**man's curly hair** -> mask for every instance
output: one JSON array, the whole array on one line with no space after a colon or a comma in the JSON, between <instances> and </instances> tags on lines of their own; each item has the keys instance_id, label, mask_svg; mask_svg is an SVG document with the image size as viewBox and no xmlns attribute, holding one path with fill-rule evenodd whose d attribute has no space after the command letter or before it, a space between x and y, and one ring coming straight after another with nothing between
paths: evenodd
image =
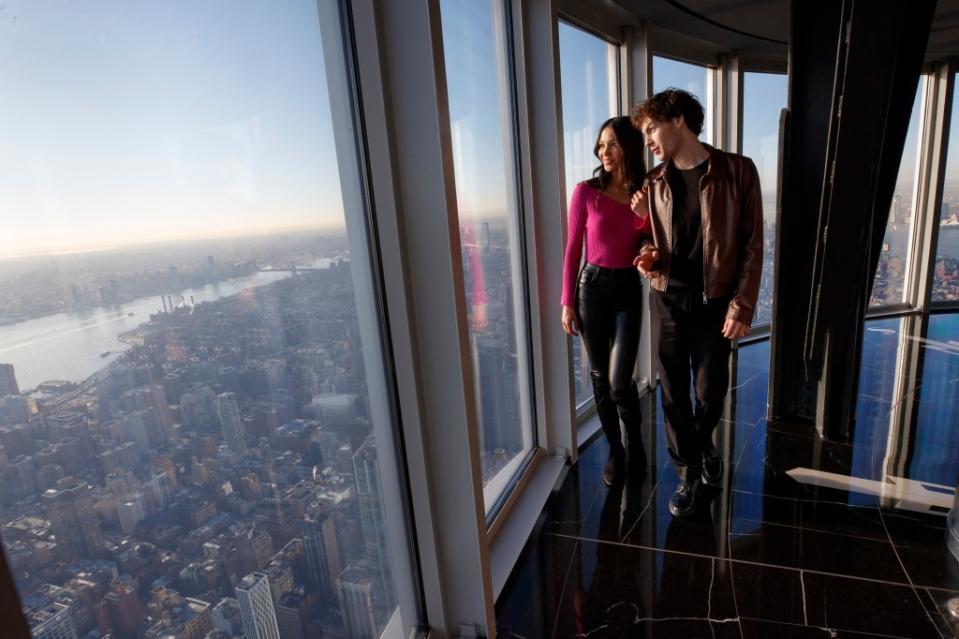
<instances>
[{"instance_id":1,"label":"man's curly hair","mask_svg":"<svg viewBox=\"0 0 959 639\"><path fill-rule=\"evenodd\" d=\"M692 94L684 90L671 87L650 97L633 107L630 112L630 118L634 126L639 129L644 119L666 121L682 116L687 127L697 136L701 134L705 117L704 108L697 98Z\"/></svg>"}]
</instances>

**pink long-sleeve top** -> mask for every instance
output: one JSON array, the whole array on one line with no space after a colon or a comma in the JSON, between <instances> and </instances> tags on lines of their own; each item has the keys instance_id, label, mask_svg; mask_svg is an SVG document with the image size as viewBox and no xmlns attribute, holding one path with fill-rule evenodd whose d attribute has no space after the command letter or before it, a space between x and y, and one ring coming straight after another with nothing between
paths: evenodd
<instances>
[{"instance_id":1,"label":"pink long-sleeve top","mask_svg":"<svg viewBox=\"0 0 959 639\"><path fill-rule=\"evenodd\" d=\"M574 305L576 281L580 265L585 236L586 262L609 268L622 268L631 267L640 247L640 238L650 230L648 215L641 220L628 205L619 202L584 182L580 182L575 188L571 197L569 209L568 237L564 258L562 304L568 306Z\"/></svg>"}]
</instances>

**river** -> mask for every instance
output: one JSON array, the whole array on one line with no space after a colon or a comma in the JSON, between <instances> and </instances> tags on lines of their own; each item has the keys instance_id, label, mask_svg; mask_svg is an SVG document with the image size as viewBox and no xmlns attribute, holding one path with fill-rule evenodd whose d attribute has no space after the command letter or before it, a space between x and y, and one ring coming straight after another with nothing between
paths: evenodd
<instances>
[{"instance_id":1,"label":"river","mask_svg":"<svg viewBox=\"0 0 959 639\"><path fill-rule=\"evenodd\" d=\"M118 340L118 336L148 321L149 315L162 310L163 305L159 294L121 304L74 312L62 313L0 327L0 362L12 364L21 391L34 388L42 382L55 379L77 382L82 381L115 359L130 346ZM188 301L192 297L196 303L216 300L236 294L245 289L262 286L290 276L290 272L259 272L253 275L183 291L173 296L176 303L181 296ZM310 266L324 267L329 265L330 260L319 260ZM101 357L105 351L110 351L109 356Z\"/></svg>"}]
</instances>

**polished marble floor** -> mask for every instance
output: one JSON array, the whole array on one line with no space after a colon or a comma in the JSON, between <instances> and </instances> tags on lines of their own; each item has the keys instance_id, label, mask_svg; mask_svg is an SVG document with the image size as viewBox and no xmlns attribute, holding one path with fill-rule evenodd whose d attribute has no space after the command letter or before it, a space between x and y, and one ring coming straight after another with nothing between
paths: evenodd
<instances>
[{"instance_id":1,"label":"polished marble floor","mask_svg":"<svg viewBox=\"0 0 959 639\"><path fill-rule=\"evenodd\" d=\"M959 564L945 548L946 516L959 476L959 315L933 315L926 326L917 318L875 320L867 324L854 442L847 444L822 441L811 428L766 423L768 341L742 347L734 354L735 381L716 440L729 461L723 487L705 492L700 513L692 520L673 520L666 505L676 483L662 436L662 413L655 393L644 398L644 437L651 465L645 479L611 490L600 480L608 449L601 435L588 444L551 498L496 607L500 637L582 637L755 638L882 637L931 638L959 636L943 606L959 593Z\"/></svg>"}]
</instances>

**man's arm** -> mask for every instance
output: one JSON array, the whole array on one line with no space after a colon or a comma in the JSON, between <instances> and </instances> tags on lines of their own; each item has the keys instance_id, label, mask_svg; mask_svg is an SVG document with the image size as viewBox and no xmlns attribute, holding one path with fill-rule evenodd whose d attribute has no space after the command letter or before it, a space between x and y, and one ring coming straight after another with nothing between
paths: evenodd
<instances>
[{"instance_id":1,"label":"man's arm","mask_svg":"<svg viewBox=\"0 0 959 639\"><path fill-rule=\"evenodd\" d=\"M763 252L763 216L760 183L757 169L751 159L744 158L741 180L743 197L741 205L739 237L740 251L738 282L736 294L730 303L726 316L728 320L734 320L748 325L752 324L761 279Z\"/></svg>"}]
</instances>

